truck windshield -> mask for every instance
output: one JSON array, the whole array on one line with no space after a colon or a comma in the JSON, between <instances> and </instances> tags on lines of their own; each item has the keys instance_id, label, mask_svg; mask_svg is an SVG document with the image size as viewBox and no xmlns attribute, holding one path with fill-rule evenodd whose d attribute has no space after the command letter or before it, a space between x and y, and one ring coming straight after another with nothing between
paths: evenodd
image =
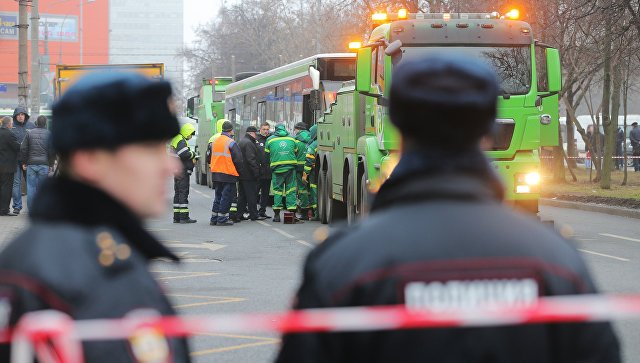
<instances>
[{"instance_id":1,"label":"truck windshield","mask_svg":"<svg viewBox=\"0 0 640 363\"><path fill-rule=\"evenodd\" d=\"M519 45L499 46L451 46L443 47L435 46L429 47L405 45L403 48L402 62L419 58L433 52L454 51L470 58L480 58L493 67L500 80L502 92L514 95L527 94L530 89L532 80L531 63L531 51L529 45L517 46Z\"/></svg>"}]
</instances>

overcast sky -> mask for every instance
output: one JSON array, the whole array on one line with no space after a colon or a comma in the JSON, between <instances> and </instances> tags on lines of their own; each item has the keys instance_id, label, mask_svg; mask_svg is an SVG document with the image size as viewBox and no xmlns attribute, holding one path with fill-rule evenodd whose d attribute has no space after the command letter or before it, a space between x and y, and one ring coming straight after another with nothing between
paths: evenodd
<instances>
[{"instance_id":1,"label":"overcast sky","mask_svg":"<svg viewBox=\"0 0 640 363\"><path fill-rule=\"evenodd\" d=\"M217 12L222 0L184 0L184 38L185 44L190 44L194 39L194 29L200 24L204 24L213 19L217 13Z\"/></svg>"}]
</instances>

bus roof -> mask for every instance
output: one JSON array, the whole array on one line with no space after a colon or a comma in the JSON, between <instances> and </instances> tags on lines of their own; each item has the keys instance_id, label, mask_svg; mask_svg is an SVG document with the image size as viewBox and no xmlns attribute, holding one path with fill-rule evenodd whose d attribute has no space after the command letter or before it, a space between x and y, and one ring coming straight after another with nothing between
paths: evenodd
<instances>
[{"instance_id":1,"label":"bus roof","mask_svg":"<svg viewBox=\"0 0 640 363\"><path fill-rule=\"evenodd\" d=\"M307 75L309 66L316 65L318 59L336 59L340 58L347 59L356 57L356 53L328 53L316 55L285 65L228 85L226 91L227 97L232 97L251 90L277 84L306 75Z\"/></svg>"}]
</instances>

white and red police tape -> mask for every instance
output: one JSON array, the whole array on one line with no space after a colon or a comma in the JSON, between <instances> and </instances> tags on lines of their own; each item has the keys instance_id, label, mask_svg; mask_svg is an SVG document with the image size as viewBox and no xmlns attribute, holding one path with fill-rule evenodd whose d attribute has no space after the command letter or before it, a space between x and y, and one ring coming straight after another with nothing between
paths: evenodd
<instances>
[{"instance_id":1,"label":"white and red police tape","mask_svg":"<svg viewBox=\"0 0 640 363\"><path fill-rule=\"evenodd\" d=\"M357 307L299 310L285 313L245 314L231 314L204 316L164 317L148 311L135 311L122 319L99 319L74 321L66 315L55 311L41 311L25 315L13 331L0 332L0 343L12 342L12 363L31 362L34 352L41 362L74 363L83 363L80 342L128 339L137 335L143 330L149 330L173 337L195 335L206 333L269 332L286 333L321 332L342 332L428 328L482 327L550 323L571 323L607 321L617 319L640 318L640 295L573 295L540 298L534 305L517 307L489 306L465 309L449 309L444 311L410 310L403 305L393 306ZM54 353L51 344L56 348Z\"/></svg>"}]
</instances>

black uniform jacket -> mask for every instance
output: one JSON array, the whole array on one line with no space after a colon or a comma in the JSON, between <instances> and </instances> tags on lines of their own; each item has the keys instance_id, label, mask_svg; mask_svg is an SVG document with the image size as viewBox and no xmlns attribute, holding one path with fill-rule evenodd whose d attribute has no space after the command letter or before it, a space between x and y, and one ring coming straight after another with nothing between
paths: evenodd
<instances>
[{"instance_id":1,"label":"black uniform jacket","mask_svg":"<svg viewBox=\"0 0 640 363\"><path fill-rule=\"evenodd\" d=\"M270 135L266 137L258 133L256 138L259 148L260 165L261 169L260 175L260 179L272 179L272 171L270 166L270 162L269 158L265 152L266 141Z\"/></svg>"},{"instance_id":2,"label":"black uniform jacket","mask_svg":"<svg viewBox=\"0 0 640 363\"><path fill-rule=\"evenodd\" d=\"M356 226L337 233L311 252L305 264L303 280L294 304L295 309L352 306L410 304L420 307L473 306L470 291L493 292L492 299L509 298L496 292L500 287L514 288L526 302L544 296L592 293L596 291L583 260L572 245L549 228L500 204L502 187L479 151L462 163L461 172L444 165L432 166L418 155L405 155L388 181L382 186L372 208L372 214ZM497 363L592 362L611 363L620 361L618 343L609 323L536 325L491 328L421 329L359 333L286 334L277 362L488 362Z\"/></svg>"},{"instance_id":3,"label":"black uniform jacket","mask_svg":"<svg viewBox=\"0 0 640 363\"><path fill-rule=\"evenodd\" d=\"M239 180L252 180L257 181L260 174L260 151L255 139L251 135L247 134L238 142L243 158L243 167L240 173Z\"/></svg>"},{"instance_id":4,"label":"black uniform jacket","mask_svg":"<svg viewBox=\"0 0 640 363\"><path fill-rule=\"evenodd\" d=\"M147 268L150 259L160 257L178 260L175 256L146 231L139 220L129 210L106 194L88 185L62 178L56 178L45 182L31 212L32 224L0 253L0 299L8 299L11 307L9 323L13 326L24 313L37 310L54 309L68 314L75 320L98 318L120 318L135 309L152 309L163 315L176 315L174 310ZM123 341L84 343L85 362L135 362L130 345ZM189 362L188 346L184 339L169 339L170 362ZM10 346L0 345L0 362L9 362Z\"/></svg>"}]
</instances>

